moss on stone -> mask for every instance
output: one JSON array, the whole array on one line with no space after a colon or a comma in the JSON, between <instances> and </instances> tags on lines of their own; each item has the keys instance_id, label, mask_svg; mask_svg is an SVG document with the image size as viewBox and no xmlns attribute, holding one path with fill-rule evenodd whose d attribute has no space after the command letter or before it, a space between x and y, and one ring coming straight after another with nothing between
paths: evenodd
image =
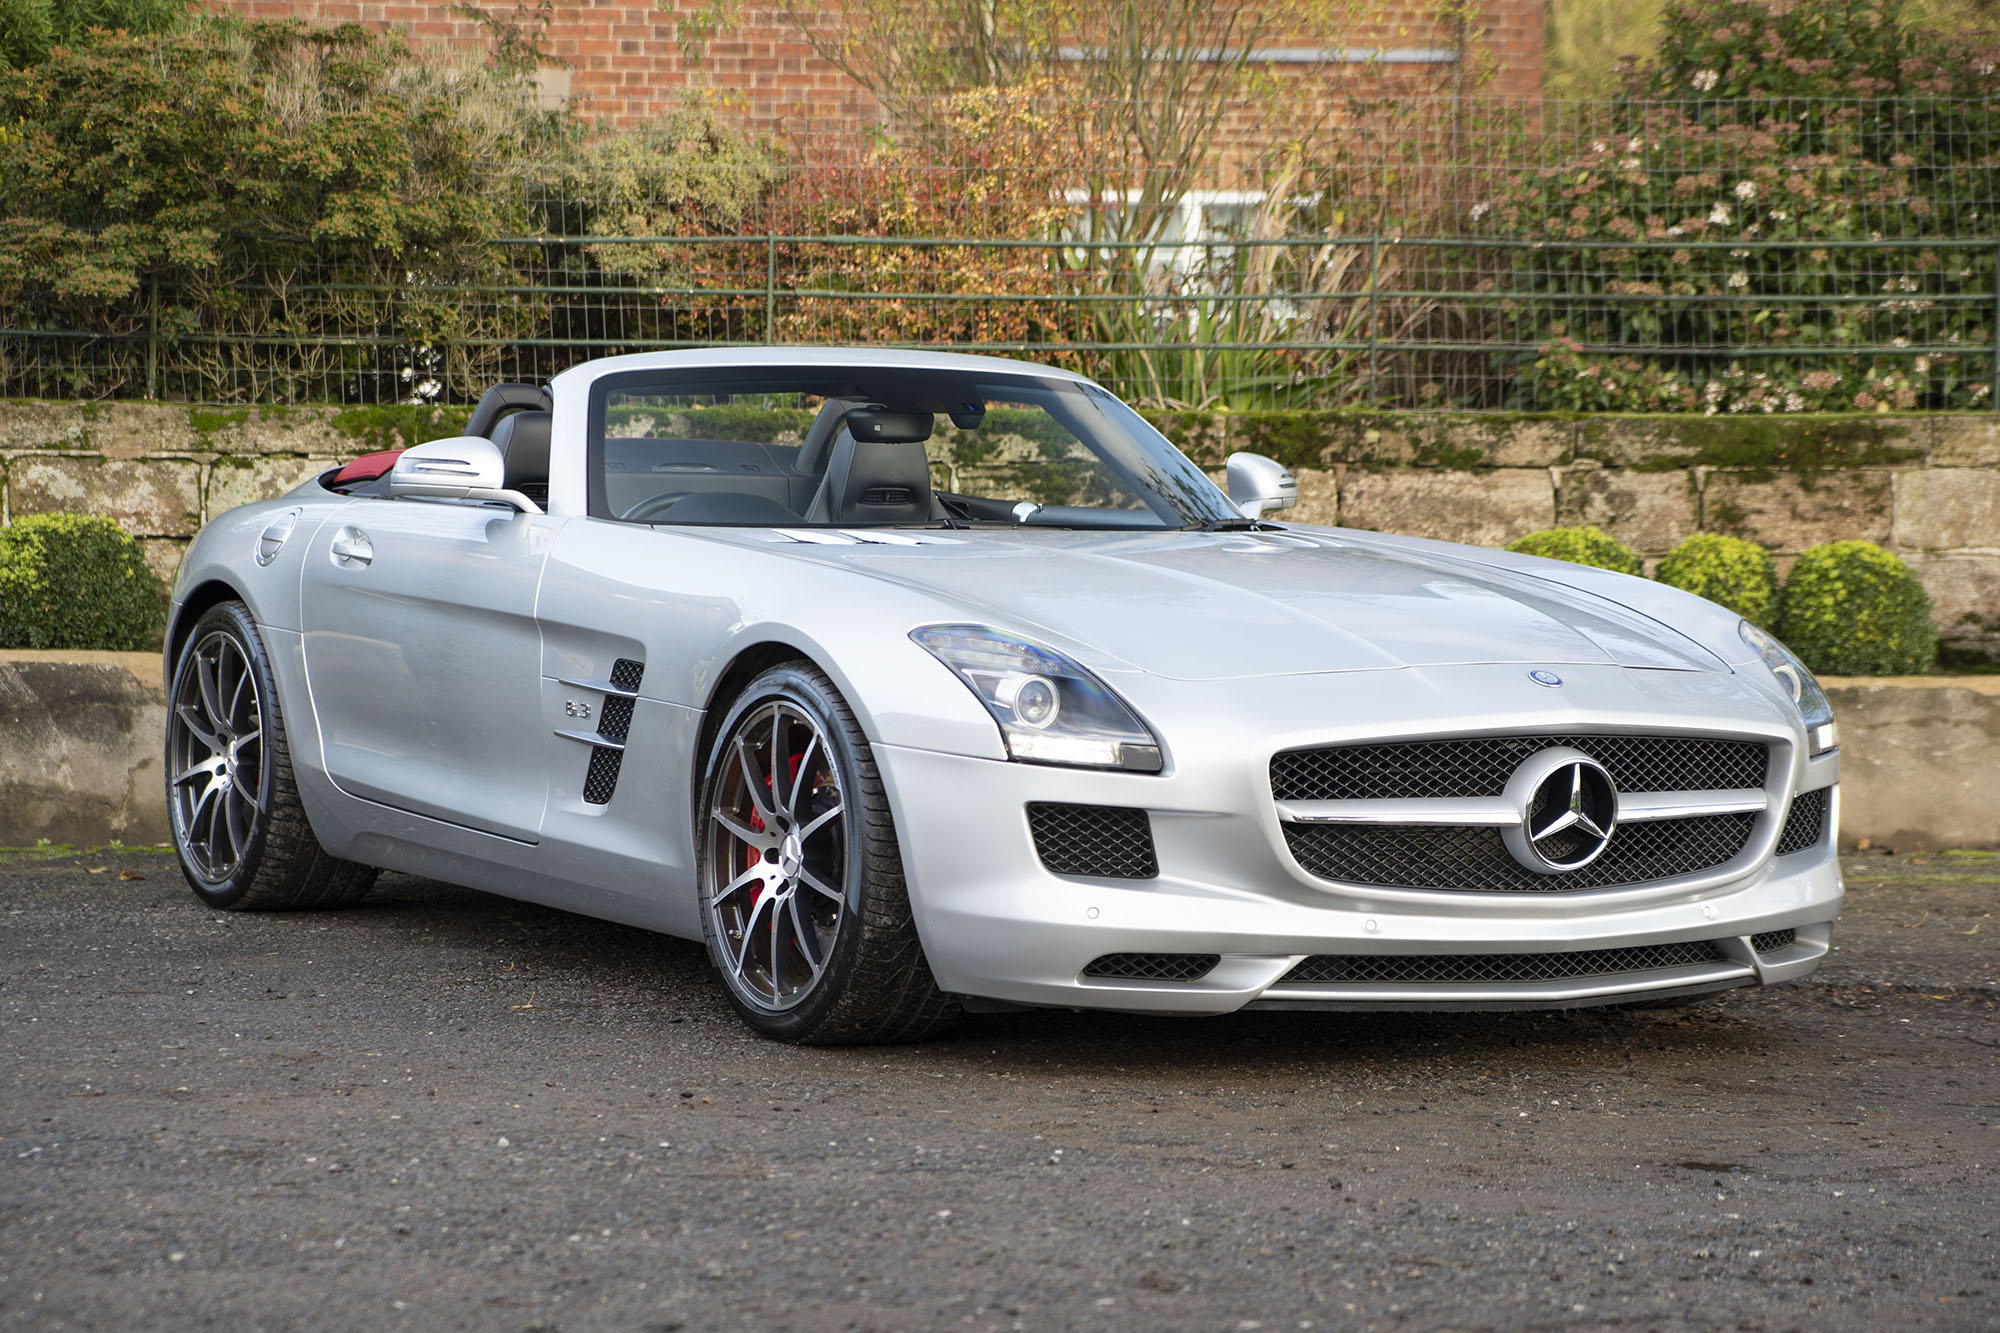
<instances>
[{"instance_id":1,"label":"moss on stone","mask_svg":"<svg viewBox=\"0 0 2000 1333\"><path fill-rule=\"evenodd\" d=\"M212 409L195 407L188 410L189 425L195 433L204 440L221 431L239 426L249 420L251 409L247 407L227 409Z\"/></svg>"},{"instance_id":2,"label":"moss on stone","mask_svg":"<svg viewBox=\"0 0 2000 1333\"><path fill-rule=\"evenodd\" d=\"M379 404L345 410L334 416L329 424L336 432L365 446L368 452L409 447L428 441L462 434L471 414L471 407L436 405Z\"/></svg>"},{"instance_id":3,"label":"moss on stone","mask_svg":"<svg viewBox=\"0 0 2000 1333\"><path fill-rule=\"evenodd\" d=\"M1709 465L1768 477L1779 470L1808 476L1843 467L1891 465L1921 460L1924 447L1892 445L1883 436L1883 427L1898 424L1859 414L1851 415L1735 416L1695 417L1669 415L1600 417L1587 422L1578 447L1578 456L1631 467L1634 471L1655 472ZM1609 444L1609 430L1623 424L1644 427L1658 442L1655 452L1630 459Z\"/></svg>"}]
</instances>

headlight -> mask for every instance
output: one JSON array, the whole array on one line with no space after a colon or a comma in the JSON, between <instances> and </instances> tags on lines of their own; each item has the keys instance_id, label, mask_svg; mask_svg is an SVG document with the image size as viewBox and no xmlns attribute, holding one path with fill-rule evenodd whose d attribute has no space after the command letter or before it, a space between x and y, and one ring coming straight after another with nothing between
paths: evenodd
<instances>
[{"instance_id":1,"label":"headlight","mask_svg":"<svg viewBox=\"0 0 2000 1333\"><path fill-rule=\"evenodd\" d=\"M1834 749L1838 745L1837 731L1830 702L1808 669L1793 653L1773 637L1746 621L1739 623L1739 634L1759 655L1765 664L1785 687L1800 710L1808 733L1810 755L1817 755Z\"/></svg>"},{"instance_id":2,"label":"headlight","mask_svg":"<svg viewBox=\"0 0 2000 1333\"><path fill-rule=\"evenodd\" d=\"M1118 768L1156 774L1162 767L1160 743L1127 705L1086 669L1062 655L1022 638L978 625L935 625L913 631L910 637L945 664L966 683L998 723L1012 760L1067 766Z\"/></svg>"}]
</instances>

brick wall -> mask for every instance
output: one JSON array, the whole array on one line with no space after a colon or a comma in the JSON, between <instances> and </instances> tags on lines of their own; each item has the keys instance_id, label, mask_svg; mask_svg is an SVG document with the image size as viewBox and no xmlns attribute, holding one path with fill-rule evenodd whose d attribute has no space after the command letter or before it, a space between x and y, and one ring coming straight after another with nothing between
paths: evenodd
<instances>
[{"instance_id":1,"label":"brick wall","mask_svg":"<svg viewBox=\"0 0 2000 1333\"><path fill-rule=\"evenodd\" d=\"M820 59L776 8L745 6L737 22L709 43L701 69L690 69L675 39L676 11L693 8L698 0L559 0L549 43L563 68L550 71L548 85L569 92L585 115L621 127L642 123L673 107L676 98L697 84L746 95L751 118L765 122L799 111L849 127L878 119L875 100L832 65ZM206 0L211 8L258 18L296 18L323 25L351 22L399 30L420 42L479 50L486 41L481 25L452 13L449 3L382 0ZM1495 73L1487 92L1516 97L1539 95L1542 63L1542 0L1490 0L1472 24L1472 44L1487 52ZM1371 6L1346 39L1355 48L1424 48L1456 46L1458 34L1436 22L1430 6L1392 0ZM1452 64L1397 66L1388 72L1388 87L1449 92L1460 77ZM1293 70L1280 78L1324 81L1325 75ZM482 8L511 15L512 4L483 0ZM838 21L824 11L819 22Z\"/></svg>"}]
</instances>

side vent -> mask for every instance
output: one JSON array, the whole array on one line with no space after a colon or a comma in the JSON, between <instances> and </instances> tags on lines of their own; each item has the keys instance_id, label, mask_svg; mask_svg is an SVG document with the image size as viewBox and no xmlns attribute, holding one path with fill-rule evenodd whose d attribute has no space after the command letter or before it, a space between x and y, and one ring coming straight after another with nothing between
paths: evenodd
<instances>
[{"instance_id":1,"label":"side vent","mask_svg":"<svg viewBox=\"0 0 2000 1333\"><path fill-rule=\"evenodd\" d=\"M607 682L567 681L563 683L600 691L603 695L598 712L598 727L596 733L564 732L559 734L593 745L583 790L584 803L603 806L612 799L621 769L624 750L634 712L636 693L642 681L644 669L642 662L622 658L616 660Z\"/></svg>"}]
</instances>

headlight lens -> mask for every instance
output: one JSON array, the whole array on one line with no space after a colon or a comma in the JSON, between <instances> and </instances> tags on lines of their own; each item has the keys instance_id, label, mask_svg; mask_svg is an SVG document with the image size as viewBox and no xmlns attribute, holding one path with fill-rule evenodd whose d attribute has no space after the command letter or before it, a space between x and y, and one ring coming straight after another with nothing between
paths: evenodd
<instances>
[{"instance_id":1,"label":"headlight lens","mask_svg":"<svg viewBox=\"0 0 2000 1333\"><path fill-rule=\"evenodd\" d=\"M1162 767L1160 742L1121 699L1089 671L1059 653L1022 638L980 625L935 625L913 631L910 637L950 668L972 690L999 725L1012 760L1068 766L1116 768L1157 774Z\"/></svg>"},{"instance_id":2,"label":"headlight lens","mask_svg":"<svg viewBox=\"0 0 2000 1333\"><path fill-rule=\"evenodd\" d=\"M1800 710L1808 733L1810 755L1817 755L1834 749L1838 745L1837 731L1830 702L1806 666L1779 641L1745 620L1739 623L1739 634L1759 655L1765 664L1785 687Z\"/></svg>"}]
</instances>

